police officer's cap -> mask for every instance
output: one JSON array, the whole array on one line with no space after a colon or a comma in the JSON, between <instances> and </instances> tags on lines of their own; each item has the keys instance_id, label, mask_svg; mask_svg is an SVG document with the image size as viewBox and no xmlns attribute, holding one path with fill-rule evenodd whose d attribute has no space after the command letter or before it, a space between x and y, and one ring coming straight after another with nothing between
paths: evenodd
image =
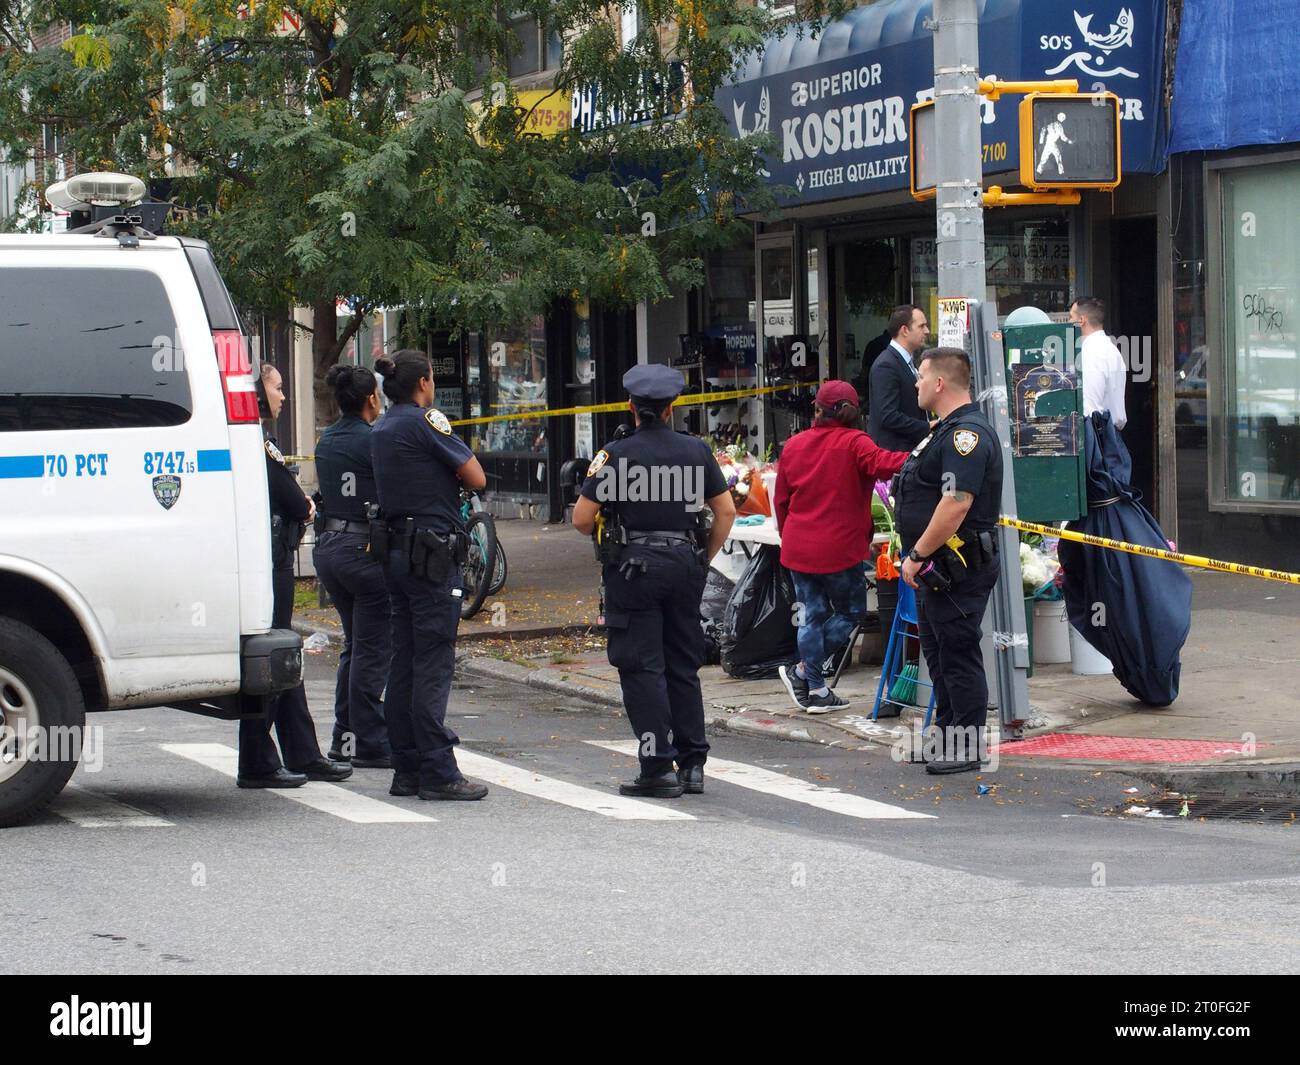
<instances>
[{"instance_id":1,"label":"police officer's cap","mask_svg":"<svg viewBox=\"0 0 1300 1065\"><path fill-rule=\"evenodd\" d=\"M685 387L685 380L680 371L663 364L645 364L635 366L627 371L623 377L622 382L629 395L645 399L665 402L674 399L682 393Z\"/></svg>"}]
</instances>

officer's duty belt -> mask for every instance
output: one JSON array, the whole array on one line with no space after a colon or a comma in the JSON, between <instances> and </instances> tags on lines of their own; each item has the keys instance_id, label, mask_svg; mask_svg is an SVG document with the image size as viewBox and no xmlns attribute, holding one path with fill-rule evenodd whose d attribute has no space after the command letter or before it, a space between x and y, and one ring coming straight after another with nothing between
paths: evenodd
<instances>
[{"instance_id":1,"label":"officer's duty belt","mask_svg":"<svg viewBox=\"0 0 1300 1065\"><path fill-rule=\"evenodd\" d=\"M627 543L640 543L652 546L668 546L678 543L683 543L695 546L695 539L689 532L681 530L627 530Z\"/></svg>"},{"instance_id":2,"label":"officer's duty belt","mask_svg":"<svg viewBox=\"0 0 1300 1065\"><path fill-rule=\"evenodd\" d=\"M349 520L337 518L325 518L323 532L339 532L369 535L370 525L369 521L355 520Z\"/></svg>"}]
</instances>

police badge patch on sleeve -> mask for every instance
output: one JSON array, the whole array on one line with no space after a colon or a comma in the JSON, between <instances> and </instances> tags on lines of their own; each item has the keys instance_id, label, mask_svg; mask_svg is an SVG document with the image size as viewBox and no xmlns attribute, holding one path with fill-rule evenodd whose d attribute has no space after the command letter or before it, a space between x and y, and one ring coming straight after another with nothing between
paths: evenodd
<instances>
[{"instance_id":1,"label":"police badge patch on sleeve","mask_svg":"<svg viewBox=\"0 0 1300 1065\"><path fill-rule=\"evenodd\" d=\"M603 450L598 451L589 466L586 476L589 477L595 475L605 464L608 460L609 456L607 451Z\"/></svg>"},{"instance_id":2,"label":"police badge patch on sleeve","mask_svg":"<svg viewBox=\"0 0 1300 1065\"><path fill-rule=\"evenodd\" d=\"M953 435L953 441L955 449L961 456L966 457L974 450L980 438L977 432L966 429L959 429Z\"/></svg>"},{"instance_id":3,"label":"police badge patch on sleeve","mask_svg":"<svg viewBox=\"0 0 1300 1065\"><path fill-rule=\"evenodd\" d=\"M275 461L280 464L285 465L285 458L276 445L269 440L265 440L264 444L267 454Z\"/></svg>"},{"instance_id":4,"label":"police badge patch on sleeve","mask_svg":"<svg viewBox=\"0 0 1300 1065\"><path fill-rule=\"evenodd\" d=\"M425 413L425 419L434 429L445 435L451 435L452 429L449 421L442 412L433 408L428 408Z\"/></svg>"}]
</instances>

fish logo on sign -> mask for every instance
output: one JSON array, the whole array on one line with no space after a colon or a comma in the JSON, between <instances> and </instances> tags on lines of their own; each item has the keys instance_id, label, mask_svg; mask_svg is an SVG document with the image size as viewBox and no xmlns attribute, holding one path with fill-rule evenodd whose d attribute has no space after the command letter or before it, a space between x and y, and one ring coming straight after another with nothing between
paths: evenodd
<instances>
[{"instance_id":1,"label":"fish logo on sign","mask_svg":"<svg viewBox=\"0 0 1300 1065\"><path fill-rule=\"evenodd\" d=\"M181 478L173 475L161 475L152 478L153 493L159 504L166 510L170 510L178 500L182 485Z\"/></svg>"},{"instance_id":2,"label":"fish logo on sign","mask_svg":"<svg viewBox=\"0 0 1300 1065\"><path fill-rule=\"evenodd\" d=\"M1086 74L1099 78L1120 76L1137 79L1141 76L1137 73L1117 64L1114 69L1095 68L1089 64L1107 62L1114 50L1133 47L1135 22L1132 10L1126 7L1121 9L1106 32L1094 32L1091 27L1094 14L1081 15L1077 10L1072 13L1086 50L1073 51L1055 67L1045 70L1046 76L1055 76L1071 66ZM1054 49L1058 47L1073 48L1073 38L1065 34L1041 37L1041 48Z\"/></svg>"},{"instance_id":3,"label":"fish logo on sign","mask_svg":"<svg viewBox=\"0 0 1300 1065\"><path fill-rule=\"evenodd\" d=\"M770 100L769 91L765 86L761 92L758 103L757 112L754 116L752 126L747 129L745 123L745 112L747 104L733 101L733 111L738 137L742 138L768 132L770 124Z\"/></svg>"}]
</instances>

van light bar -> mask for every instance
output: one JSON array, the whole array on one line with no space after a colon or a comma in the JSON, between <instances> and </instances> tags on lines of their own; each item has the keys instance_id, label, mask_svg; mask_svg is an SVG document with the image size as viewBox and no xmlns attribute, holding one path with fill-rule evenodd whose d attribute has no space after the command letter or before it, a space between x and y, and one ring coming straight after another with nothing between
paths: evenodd
<instances>
[{"instance_id":1,"label":"van light bar","mask_svg":"<svg viewBox=\"0 0 1300 1065\"><path fill-rule=\"evenodd\" d=\"M145 182L133 176L109 172L93 172L72 177L49 186L46 191L46 199L55 209L69 211L82 210L91 205L108 206L122 206L138 203L146 197L147 189Z\"/></svg>"}]
</instances>

